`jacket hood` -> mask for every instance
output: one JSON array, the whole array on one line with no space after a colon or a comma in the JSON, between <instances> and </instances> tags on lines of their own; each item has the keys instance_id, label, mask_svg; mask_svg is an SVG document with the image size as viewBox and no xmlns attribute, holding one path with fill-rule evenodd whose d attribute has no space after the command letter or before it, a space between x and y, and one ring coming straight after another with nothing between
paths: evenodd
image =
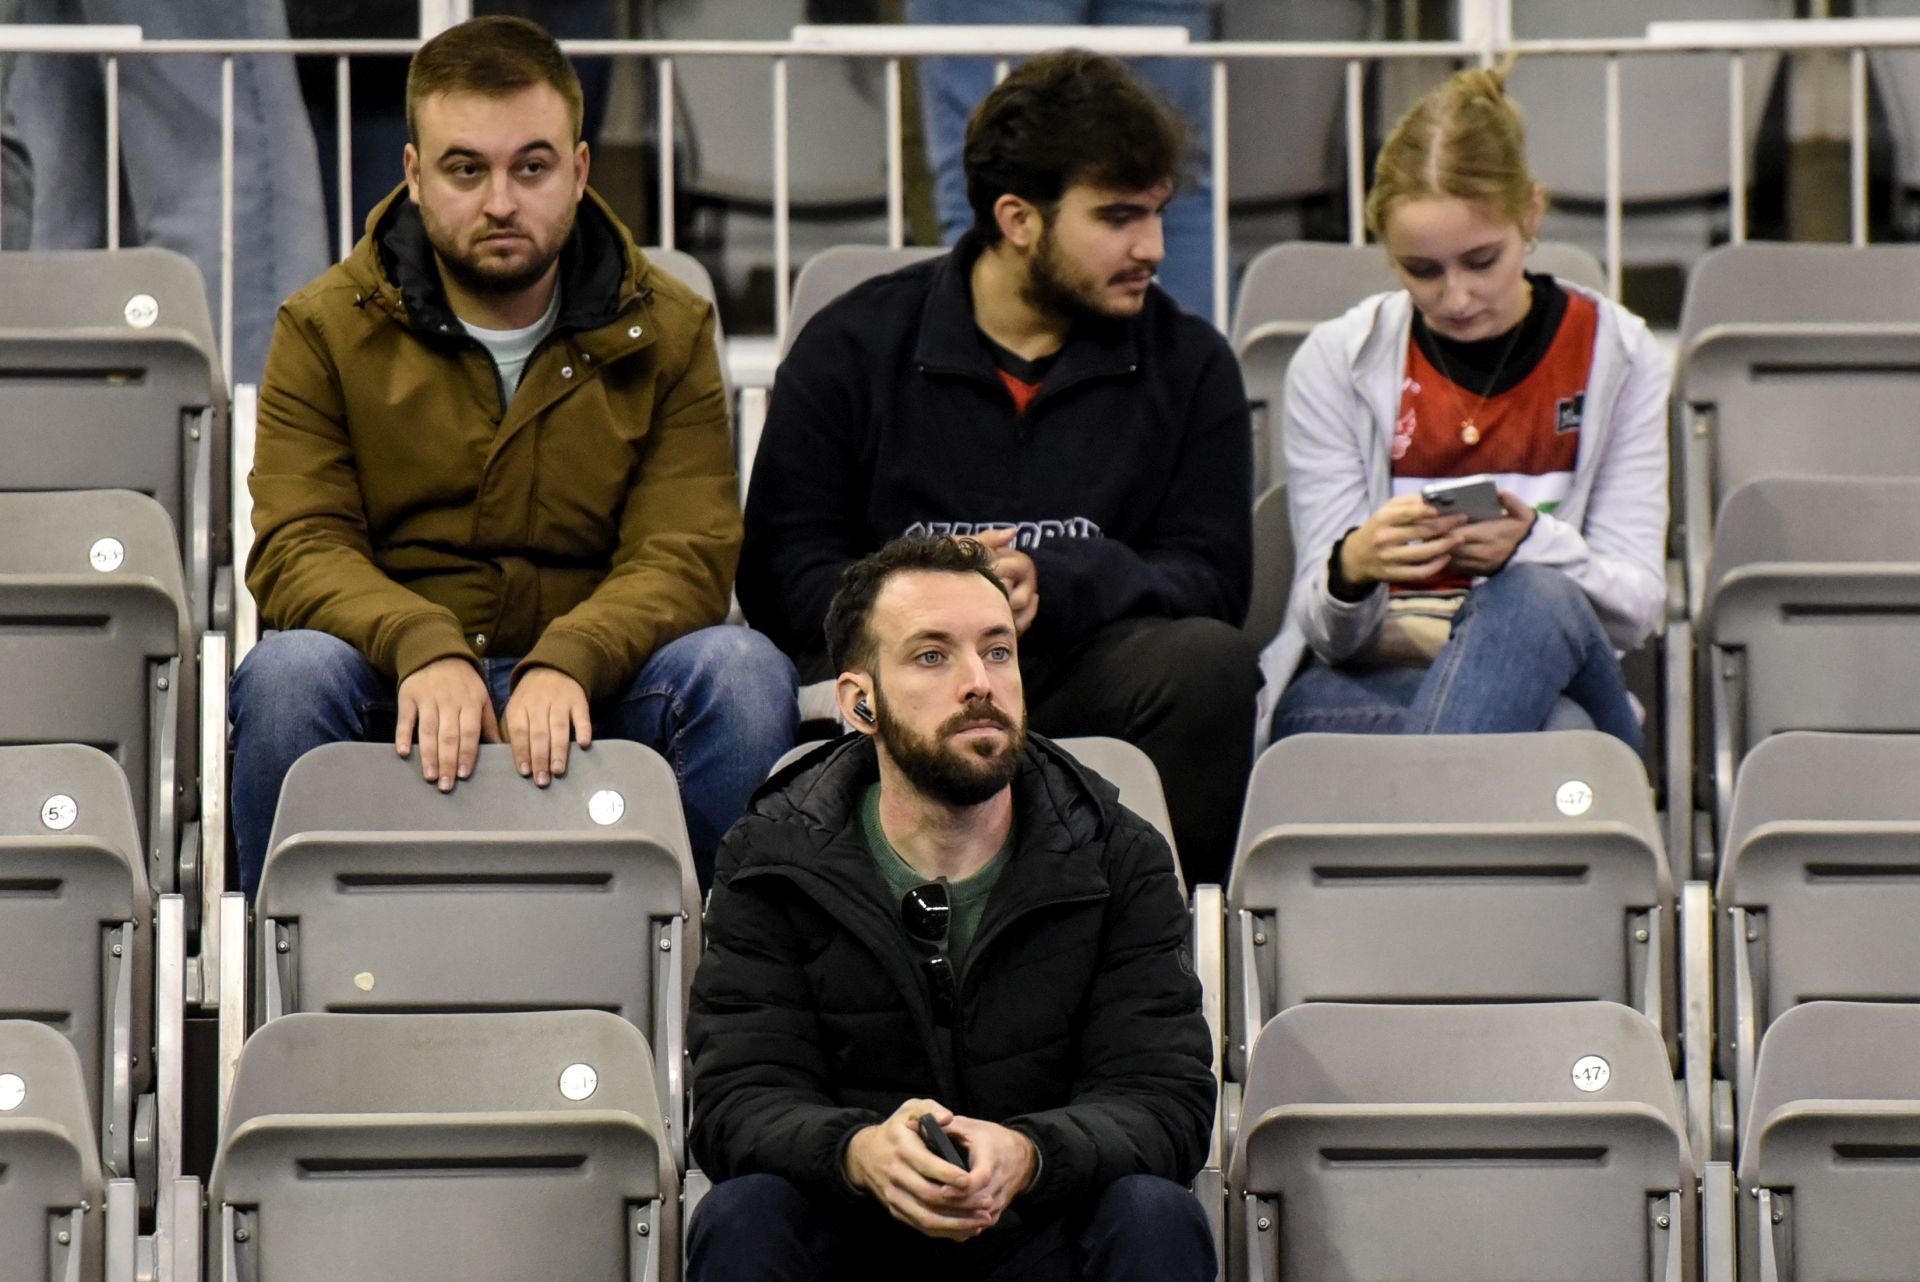
<instances>
[{"instance_id":1,"label":"jacket hood","mask_svg":"<svg viewBox=\"0 0 1920 1282\"><path fill-rule=\"evenodd\" d=\"M409 198L404 182L370 212L364 235L346 264L355 285L423 338L445 337L463 341L466 336L447 299L418 206ZM641 283L646 264L643 255L605 201L589 187L578 206L574 225L558 260L562 307L554 325L557 334L595 330L616 320L637 296L651 294Z\"/></svg>"}]
</instances>

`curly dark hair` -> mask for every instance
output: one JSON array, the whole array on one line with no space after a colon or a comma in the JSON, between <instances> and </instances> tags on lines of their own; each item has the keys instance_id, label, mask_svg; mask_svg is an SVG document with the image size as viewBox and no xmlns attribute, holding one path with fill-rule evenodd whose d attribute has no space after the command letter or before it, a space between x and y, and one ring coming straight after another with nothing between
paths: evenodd
<instances>
[{"instance_id":1,"label":"curly dark hair","mask_svg":"<svg viewBox=\"0 0 1920 1282\"><path fill-rule=\"evenodd\" d=\"M1183 178L1189 150L1187 124L1118 59L1084 50L1070 49L1042 53L1017 67L976 107L968 126L963 157L975 233L991 244L1001 238L993 208L1000 196L1010 193L1041 207L1049 218L1066 189L1081 181L1119 190L1140 191Z\"/></svg>"},{"instance_id":2,"label":"curly dark hair","mask_svg":"<svg viewBox=\"0 0 1920 1282\"><path fill-rule=\"evenodd\" d=\"M874 641L867 627L873 604L887 581L900 574L916 572L977 573L991 583L1004 597L1008 590L992 569L993 558L984 545L969 537L908 536L897 538L845 569L828 609L825 628L830 663L835 672L872 668Z\"/></svg>"}]
</instances>

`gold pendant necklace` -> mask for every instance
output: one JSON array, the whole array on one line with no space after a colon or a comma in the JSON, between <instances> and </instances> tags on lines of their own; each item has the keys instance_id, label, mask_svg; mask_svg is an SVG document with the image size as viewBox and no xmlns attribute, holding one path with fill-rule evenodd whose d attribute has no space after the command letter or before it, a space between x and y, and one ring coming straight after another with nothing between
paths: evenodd
<instances>
[{"instance_id":1,"label":"gold pendant necklace","mask_svg":"<svg viewBox=\"0 0 1920 1282\"><path fill-rule=\"evenodd\" d=\"M1459 439L1470 448L1480 442L1482 433L1477 421L1515 348L1525 321L1525 316L1513 327L1505 347L1492 373L1479 394L1471 411L1463 411L1459 394L1460 385L1454 378L1447 365L1441 347L1443 341L1436 333L1433 348L1435 362L1448 386L1457 411L1461 411Z\"/></svg>"}]
</instances>

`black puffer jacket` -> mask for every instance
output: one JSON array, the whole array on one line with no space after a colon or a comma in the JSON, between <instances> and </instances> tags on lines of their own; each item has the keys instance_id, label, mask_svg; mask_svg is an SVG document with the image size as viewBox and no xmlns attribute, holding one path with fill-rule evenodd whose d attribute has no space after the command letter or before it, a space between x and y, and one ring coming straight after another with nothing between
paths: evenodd
<instances>
[{"instance_id":1,"label":"black puffer jacket","mask_svg":"<svg viewBox=\"0 0 1920 1282\"><path fill-rule=\"evenodd\" d=\"M716 1180L752 1173L775 1173L813 1192L861 1197L842 1176L843 1149L857 1128L883 1120L908 1097L929 1096L962 1114L999 1122L1031 1135L1043 1155L1040 1182L1016 1203L1030 1215L1092 1197L1119 1176L1148 1172L1186 1183L1202 1163L1214 1103L1207 1035L1187 942L1188 919L1164 839L1119 803L1114 788L1035 735L1015 785L1016 848L989 899L961 979L961 1013L951 1053L933 1020L930 982L864 843L858 802L878 771L872 743L856 738L812 754L769 781L723 844L706 926L708 949L695 978L689 1031L695 1112L690 1142L697 1162Z\"/></svg>"}]
</instances>

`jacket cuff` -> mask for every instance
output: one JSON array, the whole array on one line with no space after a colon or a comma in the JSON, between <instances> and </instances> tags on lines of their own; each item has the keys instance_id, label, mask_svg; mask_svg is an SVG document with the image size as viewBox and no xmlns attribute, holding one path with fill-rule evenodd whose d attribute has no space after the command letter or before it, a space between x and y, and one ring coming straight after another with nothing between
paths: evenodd
<instances>
[{"instance_id":1,"label":"jacket cuff","mask_svg":"<svg viewBox=\"0 0 1920 1282\"><path fill-rule=\"evenodd\" d=\"M475 663L475 658L457 622L447 615L427 614L402 623L386 647L391 659L391 672L396 683L429 664L445 658L459 657Z\"/></svg>"},{"instance_id":2,"label":"jacket cuff","mask_svg":"<svg viewBox=\"0 0 1920 1282\"><path fill-rule=\"evenodd\" d=\"M531 667L550 667L562 672L580 684L592 703L612 695L619 674L613 672L608 658L596 644L583 635L549 627L530 651L515 668L511 679L516 683Z\"/></svg>"}]
</instances>

